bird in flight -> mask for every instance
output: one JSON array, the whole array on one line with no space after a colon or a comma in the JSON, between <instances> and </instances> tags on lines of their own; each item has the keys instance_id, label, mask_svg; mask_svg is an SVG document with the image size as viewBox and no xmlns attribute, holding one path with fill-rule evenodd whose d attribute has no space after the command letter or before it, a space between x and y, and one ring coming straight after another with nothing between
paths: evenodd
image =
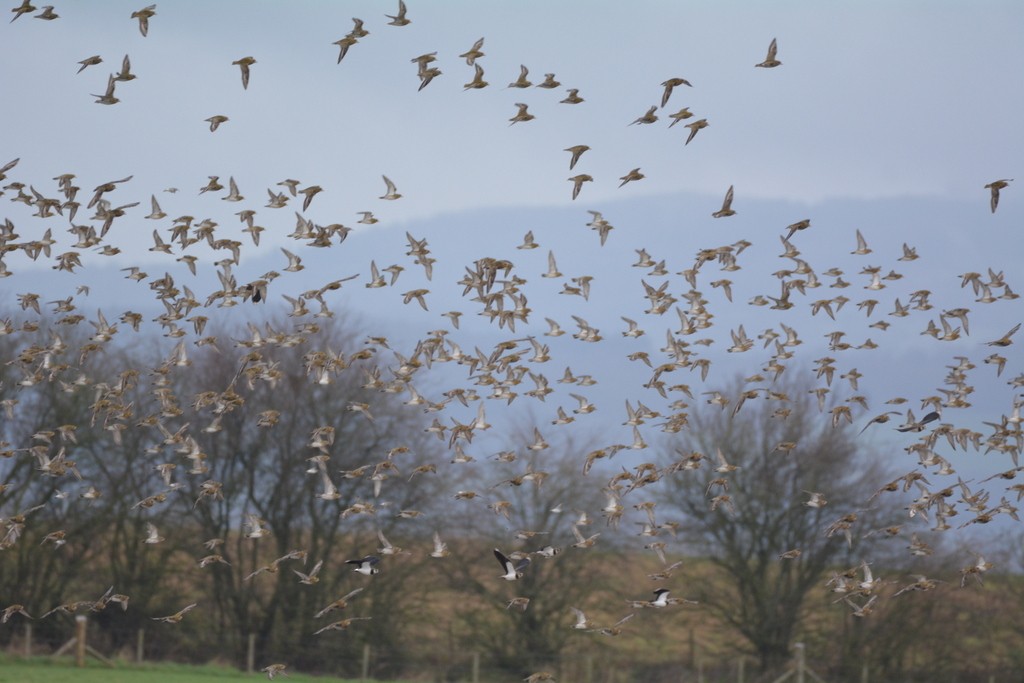
<instances>
[{"instance_id":1,"label":"bird in flight","mask_svg":"<svg viewBox=\"0 0 1024 683\"><path fill-rule=\"evenodd\" d=\"M347 560L346 564L354 565L353 571L368 576L380 573L380 568L376 566L379 562L379 558L375 556L369 555L359 559L351 560Z\"/></svg>"},{"instance_id":2,"label":"bird in flight","mask_svg":"<svg viewBox=\"0 0 1024 683\"><path fill-rule=\"evenodd\" d=\"M636 119L629 125L640 124L651 124L657 121L659 117L656 115L657 107L655 106L651 106L646 113Z\"/></svg>"},{"instance_id":3,"label":"bird in flight","mask_svg":"<svg viewBox=\"0 0 1024 683\"><path fill-rule=\"evenodd\" d=\"M209 123L209 128L211 132L216 131L221 124L229 120L228 116L222 115L216 115L204 120Z\"/></svg>"},{"instance_id":4,"label":"bird in flight","mask_svg":"<svg viewBox=\"0 0 1024 683\"><path fill-rule=\"evenodd\" d=\"M331 623L315 632L314 635L318 635L329 630L347 630L350 625L355 621L362 620L368 620L372 617L351 617L346 619L341 620Z\"/></svg>"},{"instance_id":5,"label":"bird in flight","mask_svg":"<svg viewBox=\"0 0 1024 683\"><path fill-rule=\"evenodd\" d=\"M286 676L288 675L285 671L287 664L275 663L261 669L262 672L267 674L268 680L273 680L274 677L279 674Z\"/></svg>"},{"instance_id":6,"label":"bird in flight","mask_svg":"<svg viewBox=\"0 0 1024 683\"><path fill-rule=\"evenodd\" d=\"M417 73L421 81L418 91L422 90L436 77L442 74L441 69L434 67L422 69Z\"/></svg>"},{"instance_id":7,"label":"bird in flight","mask_svg":"<svg viewBox=\"0 0 1024 683\"><path fill-rule=\"evenodd\" d=\"M516 580L522 577L525 569L530 563L529 556L514 562L502 553L498 548L494 548L493 553L505 573L500 578L510 581Z\"/></svg>"},{"instance_id":8,"label":"bird in flight","mask_svg":"<svg viewBox=\"0 0 1024 683\"><path fill-rule=\"evenodd\" d=\"M568 96L559 102L561 103L570 104L577 104L581 103L585 100L578 95L579 90L574 88L572 89L567 89Z\"/></svg>"},{"instance_id":9,"label":"bird in flight","mask_svg":"<svg viewBox=\"0 0 1024 683\"><path fill-rule=\"evenodd\" d=\"M1013 179L999 179L983 186L991 191L990 204L991 212L995 213L999 200L1000 190L1008 186L1009 183L1013 181Z\"/></svg>"},{"instance_id":10,"label":"bird in flight","mask_svg":"<svg viewBox=\"0 0 1024 683\"><path fill-rule=\"evenodd\" d=\"M391 20L387 25L400 26L404 26L410 24L412 21L406 18L407 9L404 0L399 0L399 7L398 14L393 16L391 15L384 15Z\"/></svg>"},{"instance_id":11,"label":"bird in flight","mask_svg":"<svg viewBox=\"0 0 1024 683\"><path fill-rule=\"evenodd\" d=\"M332 43L333 44L339 46L339 55L337 61L339 65L346 55L350 47L354 45L358 42L358 38L350 34L349 34L338 40Z\"/></svg>"},{"instance_id":12,"label":"bird in flight","mask_svg":"<svg viewBox=\"0 0 1024 683\"><path fill-rule=\"evenodd\" d=\"M323 564L323 560L319 560L308 574L296 570L292 570L300 579L299 583L309 585L313 585L319 582L319 576L318 576Z\"/></svg>"},{"instance_id":13,"label":"bird in flight","mask_svg":"<svg viewBox=\"0 0 1024 683\"><path fill-rule=\"evenodd\" d=\"M80 73L89 66L96 65L102 63L102 57L99 55L94 55L78 62L81 66L77 73Z\"/></svg>"},{"instance_id":14,"label":"bird in flight","mask_svg":"<svg viewBox=\"0 0 1024 683\"><path fill-rule=\"evenodd\" d=\"M481 50L484 43L484 38L479 38L467 52L460 54L460 58L464 58L468 66L475 66L475 60L485 55Z\"/></svg>"},{"instance_id":15,"label":"bird in flight","mask_svg":"<svg viewBox=\"0 0 1024 683\"><path fill-rule=\"evenodd\" d=\"M588 174L581 174L568 178L568 180L574 183L572 194L572 199L575 200L579 194L584 182L593 182L593 177Z\"/></svg>"},{"instance_id":16,"label":"bird in flight","mask_svg":"<svg viewBox=\"0 0 1024 683\"><path fill-rule=\"evenodd\" d=\"M685 79L676 77L669 79L662 83L664 90L661 102L661 107L665 107L675 87L683 85L690 87L692 87L691 83Z\"/></svg>"},{"instance_id":17,"label":"bird in flight","mask_svg":"<svg viewBox=\"0 0 1024 683\"><path fill-rule=\"evenodd\" d=\"M20 6L12 8L11 11L16 15L12 18L11 23L19 18L24 14L29 13L38 9L30 3L30 0L24 0Z\"/></svg>"},{"instance_id":18,"label":"bird in flight","mask_svg":"<svg viewBox=\"0 0 1024 683\"><path fill-rule=\"evenodd\" d=\"M131 65L129 55L126 54L123 59L121 69L114 77L114 81L123 81L125 82L136 79L136 75L131 73Z\"/></svg>"},{"instance_id":19,"label":"bird in flight","mask_svg":"<svg viewBox=\"0 0 1024 683\"><path fill-rule=\"evenodd\" d=\"M1007 333L1000 338L986 343L986 345L1003 347L1010 346L1013 342L1011 338L1021 327L1021 323L1018 323L1010 329Z\"/></svg>"},{"instance_id":20,"label":"bird in flight","mask_svg":"<svg viewBox=\"0 0 1024 683\"><path fill-rule=\"evenodd\" d=\"M518 109L516 114L510 118L510 125L513 125L518 122L524 122L532 120L536 117L528 112L528 104L522 103L516 103L515 105Z\"/></svg>"},{"instance_id":21,"label":"bird in flight","mask_svg":"<svg viewBox=\"0 0 1024 683\"><path fill-rule=\"evenodd\" d=\"M528 69L525 65L521 65L520 70L520 74L517 79L509 83L508 88L529 88L533 84L528 78Z\"/></svg>"},{"instance_id":22,"label":"bird in flight","mask_svg":"<svg viewBox=\"0 0 1024 683\"><path fill-rule=\"evenodd\" d=\"M630 171L624 176L620 178L621 182L619 186L620 188L626 184L630 182L640 180L646 177L644 174L640 172L640 168L635 168Z\"/></svg>"},{"instance_id":23,"label":"bird in flight","mask_svg":"<svg viewBox=\"0 0 1024 683\"><path fill-rule=\"evenodd\" d=\"M92 96L97 98L95 102L101 104L112 105L117 103L121 100L114 96L116 81L115 75L111 74L108 79L108 83L105 93L102 95L93 94Z\"/></svg>"},{"instance_id":24,"label":"bird in flight","mask_svg":"<svg viewBox=\"0 0 1024 683\"><path fill-rule=\"evenodd\" d=\"M777 42L774 37L769 46L765 60L755 65L756 67L773 68L783 64L778 60L776 59L777 51Z\"/></svg>"},{"instance_id":25,"label":"bird in flight","mask_svg":"<svg viewBox=\"0 0 1024 683\"><path fill-rule=\"evenodd\" d=\"M398 193L395 184L386 176L382 176L383 179L386 185L386 194L378 198L386 200L396 200L402 197L402 195Z\"/></svg>"},{"instance_id":26,"label":"bird in flight","mask_svg":"<svg viewBox=\"0 0 1024 683\"><path fill-rule=\"evenodd\" d=\"M183 619L186 614L197 606L197 603L191 603L179 611L171 615L162 617L154 617L153 620L174 624L178 623Z\"/></svg>"},{"instance_id":27,"label":"bird in flight","mask_svg":"<svg viewBox=\"0 0 1024 683\"><path fill-rule=\"evenodd\" d=\"M242 84L244 89L247 89L249 83L250 73L250 66L256 63L256 60L252 56L247 56L232 62L232 64L240 67Z\"/></svg>"},{"instance_id":28,"label":"bird in flight","mask_svg":"<svg viewBox=\"0 0 1024 683\"><path fill-rule=\"evenodd\" d=\"M677 112L669 115L669 118L673 119L669 125L669 129L670 128L680 121L688 119L693 117L693 113L689 109L688 107L684 107Z\"/></svg>"},{"instance_id":29,"label":"bird in flight","mask_svg":"<svg viewBox=\"0 0 1024 683\"><path fill-rule=\"evenodd\" d=\"M363 587L359 587L348 593L344 596L332 602L315 614L313 617L319 619L325 614L331 611L345 609L348 605L348 601L365 589Z\"/></svg>"},{"instance_id":30,"label":"bird in flight","mask_svg":"<svg viewBox=\"0 0 1024 683\"><path fill-rule=\"evenodd\" d=\"M475 73L473 79L464 85L464 90L473 89L481 89L488 86L490 84L483 79L484 71L482 67L478 64L474 64Z\"/></svg>"},{"instance_id":31,"label":"bird in flight","mask_svg":"<svg viewBox=\"0 0 1024 683\"><path fill-rule=\"evenodd\" d=\"M570 170L574 170L573 169L583 153L591 149L588 145L575 145L564 150L571 153L570 166Z\"/></svg>"},{"instance_id":32,"label":"bird in flight","mask_svg":"<svg viewBox=\"0 0 1024 683\"><path fill-rule=\"evenodd\" d=\"M684 146L689 144L696 135L698 131L709 126L707 119L703 118L685 126L690 129L690 133L685 141Z\"/></svg>"},{"instance_id":33,"label":"bird in flight","mask_svg":"<svg viewBox=\"0 0 1024 683\"><path fill-rule=\"evenodd\" d=\"M139 22L139 29L142 36L145 37L148 35L149 23L149 19L156 14L155 9L157 5L153 4L132 13L130 18L136 18Z\"/></svg>"},{"instance_id":34,"label":"bird in flight","mask_svg":"<svg viewBox=\"0 0 1024 683\"><path fill-rule=\"evenodd\" d=\"M787 226L788 233L785 238L785 242L788 242L797 231L805 230L810 227L811 223L810 219L805 219Z\"/></svg>"},{"instance_id":35,"label":"bird in flight","mask_svg":"<svg viewBox=\"0 0 1024 683\"><path fill-rule=\"evenodd\" d=\"M721 209L713 213L712 216L716 218L732 216L736 213L731 207L733 199L733 187L731 184L724 198Z\"/></svg>"}]
</instances>

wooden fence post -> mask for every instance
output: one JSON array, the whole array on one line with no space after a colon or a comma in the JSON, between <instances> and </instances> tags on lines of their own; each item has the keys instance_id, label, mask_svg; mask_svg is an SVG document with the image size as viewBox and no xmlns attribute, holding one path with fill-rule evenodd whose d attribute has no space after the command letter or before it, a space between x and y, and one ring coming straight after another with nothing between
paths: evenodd
<instances>
[{"instance_id":1,"label":"wooden fence post","mask_svg":"<svg viewBox=\"0 0 1024 683\"><path fill-rule=\"evenodd\" d=\"M87 617L84 615L77 615L75 618L76 625L75 646L75 663L76 667L85 667L86 642L86 631Z\"/></svg>"},{"instance_id":2,"label":"wooden fence post","mask_svg":"<svg viewBox=\"0 0 1024 683\"><path fill-rule=\"evenodd\" d=\"M370 650L370 644L364 644L362 654L361 673L360 680L365 683L369 678Z\"/></svg>"},{"instance_id":3,"label":"wooden fence post","mask_svg":"<svg viewBox=\"0 0 1024 683\"><path fill-rule=\"evenodd\" d=\"M256 634L250 633L248 636L248 641L246 665L246 669L248 673L254 673L255 657L255 648Z\"/></svg>"},{"instance_id":4,"label":"wooden fence post","mask_svg":"<svg viewBox=\"0 0 1024 683\"><path fill-rule=\"evenodd\" d=\"M472 683L479 683L479 678L480 656L478 652L473 652L472 656L471 671L471 677Z\"/></svg>"},{"instance_id":5,"label":"wooden fence post","mask_svg":"<svg viewBox=\"0 0 1024 683\"><path fill-rule=\"evenodd\" d=\"M745 657L741 655L738 661L737 672L737 683L745 683Z\"/></svg>"},{"instance_id":6,"label":"wooden fence post","mask_svg":"<svg viewBox=\"0 0 1024 683\"><path fill-rule=\"evenodd\" d=\"M137 631L136 652L136 663L142 663L144 660L144 642L145 630L141 628Z\"/></svg>"},{"instance_id":7,"label":"wooden fence post","mask_svg":"<svg viewBox=\"0 0 1024 683\"><path fill-rule=\"evenodd\" d=\"M805 648L803 643L795 643L796 657L796 677L797 683L805 683Z\"/></svg>"},{"instance_id":8,"label":"wooden fence post","mask_svg":"<svg viewBox=\"0 0 1024 683\"><path fill-rule=\"evenodd\" d=\"M32 653L32 627L31 623L25 622L25 632L23 648L23 654L25 658L30 658Z\"/></svg>"}]
</instances>

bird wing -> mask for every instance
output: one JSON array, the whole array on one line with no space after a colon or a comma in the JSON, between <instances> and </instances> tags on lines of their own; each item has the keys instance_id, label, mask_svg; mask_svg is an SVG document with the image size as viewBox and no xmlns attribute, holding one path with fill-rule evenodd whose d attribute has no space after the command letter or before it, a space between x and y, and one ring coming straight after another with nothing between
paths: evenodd
<instances>
[{"instance_id":1,"label":"bird wing","mask_svg":"<svg viewBox=\"0 0 1024 683\"><path fill-rule=\"evenodd\" d=\"M498 561L502 568L506 573L512 573L515 568L511 562L499 549L495 548L493 552Z\"/></svg>"}]
</instances>

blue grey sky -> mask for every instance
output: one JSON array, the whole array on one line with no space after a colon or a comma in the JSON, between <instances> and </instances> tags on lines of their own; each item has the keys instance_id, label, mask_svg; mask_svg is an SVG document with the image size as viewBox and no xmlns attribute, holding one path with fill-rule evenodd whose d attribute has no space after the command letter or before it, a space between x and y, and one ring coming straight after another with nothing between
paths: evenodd
<instances>
[{"instance_id":1,"label":"blue grey sky","mask_svg":"<svg viewBox=\"0 0 1024 683\"><path fill-rule=\"evenodd\" d=\"M839 356L840 372L858 366L873 404L860 421L885 410L884 400L904 393L920 416L919 400L935 392L956 354L978 364L975 426L1011 410L1014 391L1005 381L1022 371L1018 344L1005 351L1011 362L1000 378L980 361L993 350L982 345L1024 318L1019 299L981 307L959 282L964 271L1002 271L1018 291L1024 178L1004 190L998 212L990 212L987 182L1020 176L1024 137L1021 131L1024 4L1017 2L446 2L409 0L407 27L386 25L398 2L387 2L159 2L145 38L130 15L142 2L62 3L50 23L27 15L0 26L4 100L0 163L21 158L9 177L55 196L57 174L75 173L85 202L97 184L131 175L133 179L107 197L115 204L141 202L115 223L109 239L124 251L114 258L84 252L82 274L52 274L51 263L12 255L7 265L16 275L0 283L8 297L26 284L56 292L90 281L96 302L126 296L119 268L140 264L155 276L167 270L205 294L216 284L209 264L194 281L174 258L150 252L152 230L183 214L217 220L220 234L244 241L240 283L287 264L277 247L300 251L309 268L273 283L273 302L344 275L361 274L337 299L391 330L403 327L417 335L444 325L440 312L467 305L464 334L492 340L510 336L474 316L454 283L473 260L486 256L513 259L528 283L535 319L514 334L541 336L551 315L573 332L570 315L579 315L604 327L609 357L563 339L552 347L607 371L605 411L617 425L623 394L651 401L635 364L620 359L632 349L657 354L678 316L645 319L636 250L646 248L674 274L690 266L697 250L750 240L732 305L704 278L700 286L716 316L710 355L724 357L730 330L743 323L751 337L781 321L802 330L806 363L829 353L823 334L842 326L856 344L871 335L887 356ZM840 266L856 292L837 323L809 314L810 302L839 291L811 292L784 316L746 305L756 295L778 295L779 233L805 217L815 225L793 240L819 273ZM297 201L284 209L266 209L267 190L288 177L323 188L304 215L319 224L342 223L354 229L344 245L319 253L289 240ZM395 289L364 290L369 263L406 262L405 230L429 238L439 262L432 282L411 265ZM889 286L873 319L854 311L870 278L858 273L865 265L902 269L907 279ZM942 310L971 307L973 334L944 346L920 333ZM919 313L887 335L866 327L922 287L934 291L935 310ZM25 205L2 205L24 236L37 236L48 226L64 241L63 222L35 220ZM482 36L487 89L465 90L474 70L458 57ZM593 298L586 302L559 296L563 281L584 274L596 275ZM127 53L135 79L117 84L115 106L94 103ZM236 180L245 201L225 204L220 193L198 194L210 176ZM252 207L265 231L259 250L249 243L234 212ZM665 79L686 78L651 125L629 125L661 100ZM616 227L604 248L586 226L589 209L601 210ZM554 90L507 88L522 64L535 84L551 72L562 85ZM414 57L436 51L440 75L420 91ZM627 348L621 340L622 314L643 321L650 334ZM357 16L368 31L338 65L336 41L350 31ZM399 291L430 287L430 312L402 305ZM565 278L543 282L547 250L554 249ZM729 185L735 187L734 217L712 220ZM771 351L749 353L738 366L749 374L765 362ZM778 40L778 69L757 68L773 38ZM904 241L920 249L922 260L904 266L897 261ZM574 202L568 177L579 172L594 176ZM153 194L169 217L161 222L144 220ZM851 256L859 228L875 251L869 256ZM232 61L254 56L248 90ZM529 252L514 249L532 228L543 247ZM702 118L710 123L687 145L685 124ZM695 117L670 128L668 114L689 106ZM395 182L403 198L384 202L384 174ZM590 145L572 172L565 147ZM510 126L518 102L537 118ZM638 167L646 177L619 188L620 177ZM583 104L560 104L568 88L578 88ZM730 379L722 370L701 389L716 390ZM94 54L104 61L77 74L78 62ZM214 133L204 120L216 114L230 118ZM360 211L373 211L380 223L357 225ZM528 404L547 420L554 405ZM673 275L673 292L689 289Z\"/></svg>"},{"instance_id":2,"label":"blue grey sky","mask_svg":"<svg viewBox=\"0 0 1024 683\"><path fill-rule=\"evenodd\" d=\"M1024 68L1024 50L1016 39L1024 19L1024 7L1014 2L775 2L529 2L411 2L407 27L386 26L392 2L160 2L146 39L129 16L138 3L66 3L55 22L24 17L4 27L2 53L8 101L0 148L22 159L22 173L35 177L73 171L89 181L135 175L136 194L173 185L191 193L211 175L234 175L244 193L253 198L285 176L325 187L316 208L341 217L372 206L382 192L381 173L394 179L407 200L386 207L391 221L487 206L569 205L568 145L591 145L578 168L596 178L582 193L586 202L687 191L719 196L732 183L738 202L753 197L815 202L826 199L925 196L986 199L981 184L1011 175L1024 150L1015 116L1024 106L1024 95L1011 76ZM89 93L100 93L127 53L138 79L117 85L118 105L95 105ZM463 91L474 71L457 57L482 36L487 89ZM687 147L682 124L668 131L666 115L685 106L711 124ZM627 125L660 100L663 80L687 78L653 126ZM553 91L506 89L522 63L536 83L552 72L564 86ZM435 50L442 75L421 92L412 58ZM369 31L338 66L336 42L352 28L352 16L363 18ZM781 68L756 69L773 37L778 39ZM255 56L250 88L243 91L234 59ZM519 101L529 104L535 121L508 126ZM618 190L619 177L639 166L647 178ZM558 105L568 87L578 88L585 104ZM213 135L203 120L218 113L231 118ZM96 53L105 61L76 75L77 62Z\"/></svg>"}]
</instances>

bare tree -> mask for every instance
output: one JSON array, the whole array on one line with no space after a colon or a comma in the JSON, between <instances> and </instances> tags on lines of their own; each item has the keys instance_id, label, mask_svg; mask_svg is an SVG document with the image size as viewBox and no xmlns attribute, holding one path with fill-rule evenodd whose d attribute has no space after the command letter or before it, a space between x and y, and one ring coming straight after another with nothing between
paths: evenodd
<instances>
[{"instance_id":1,"label":"bare tree","mask_svg":"<svg viewBox=\"0 0 1024 683\"><path fill-rule=\"evenodd\" d=\"M854 433L842 423L835 426L827 413L821 412L805 385L776 386L790 397L782 414L775 411L783 404L767 400L748 401L739 413L713 407L695 413L676 455L681 457L665 480L663 507L678 509L684 516L683 528L694 550L707 557L720 572L715 579L694 586L692 597L742 635L766 672L778 669L789 658L791 645L802 624L806 597L826 580L829 568L866 559L864 531L881 526L887 510L865 507L866 500L882 476L879 461L859 446Z\"/></svg>"},{"instance_id":2,"label":"bare tree","mask_svg":"<svg viewBox=\"0 0 1024 683\"><path fill-rule=\"evenodd\" d=\"M379 544L376 529L390 530L400 509L421 505L431 497L431 481L409 483L407 473L436 450L395 395L364 388L365 374L377 365L370 357L347 361L327 379L309 369L315 356L356 357L356 341L334 325L321 329L314 341L294 347L268 344L256 353L236 354L233 360L198 358L176 393L198 396L216 386L221 390L191 414L177 419L197 425L186 445L192 451L190 475L184 478L180 507L203 537L193 540L195 556L217 554L224 558L200 570L229 649L241 662L248 634L256 634L259 650L267 657L286 656L299 667L343 669L354 676L362 643L371 638L378 647L400 651L406 613L415 603L400 589L403 572L392 566L358 601L359 613L373 618L343 639L312 635L335 614L318 621L313 615L358 584L344 560L374 552ZM322 561L314 580L302 583L297 572L307 574ZM200 541L220 538L223 543L203 551Z\"/></svg>"},{"instance_id":3,"label":"bare tree","mask_svg":"<svg viewBox=\"0 0 1024 683\"><path fill-rule=\"evenodd\" d=\"M554 443L551 450L561 456L531 454L473 476L467 468L460 485L481 493L472 500L460 501L462 507L449 514L449 527L462 530L460 540L452 545L452 556L442 568L449 585L462 595L457 612L459 632L466 634L465 645L483 649L496 667L518 675L556 666L558 658L574 635L572 606L582 608L604 602L614 581L609 573L621 551L605 541L596 548L577 548L572 530L582 511L590 511L594 518L602 498L596 481L579 477L579 457L587 450L570 441ZM511 557L531 559L517 580L505 581L493 551L495 547ZM588 536L603 530L582 527Z\"/></svg>"},{"instance_id":4,"label":"bare tree","mask_svg":"<svg viewBox=\"0 0 1024 683\"><path fill-rule=\"evenodd\" d=\"M84 342L71 336L12 365L2 365L2 398L11 404L13 417L2 422L5 456L0 462L0 529L10 541L0 555L0 582L5 594L38 615L65 601L83 602L85 609L110 586L131 597L131 610L105 609L93 617L113 648L126 643L141 625L150 625L160 636L150 639L149 654L202 661L226 653L243 662L247 636L254 633L264 657L286 657L299 668L356 671L363 641L400 653L414 597L401 587L416 563L398 563L360 597L358 610L374 618L343 639L312 635L326 623L313 615L354 586L355 578L343 560L377 549L377 528L390 532L401 508L430 509L434 480L409 481L409 473L438 450L417 425L418 408L402 406L396 394L363 387L376 371L376 360L337 325L325 324L312 339L264 328L268 341L256 344L243 337L238 347L198 350L179 343L169 355L155 343L105 347L105 353L64 364ZM151 624L149 617L176 612L184 599L200 602L204 608L174 627ZM39 626L40 636L62 629L59 613ZM313 576L303 584L294 570ZM219 545L203 548L209 539L220 539ZM313 373L322 360L328 370Z\"/></svg>"}]
</instances>

